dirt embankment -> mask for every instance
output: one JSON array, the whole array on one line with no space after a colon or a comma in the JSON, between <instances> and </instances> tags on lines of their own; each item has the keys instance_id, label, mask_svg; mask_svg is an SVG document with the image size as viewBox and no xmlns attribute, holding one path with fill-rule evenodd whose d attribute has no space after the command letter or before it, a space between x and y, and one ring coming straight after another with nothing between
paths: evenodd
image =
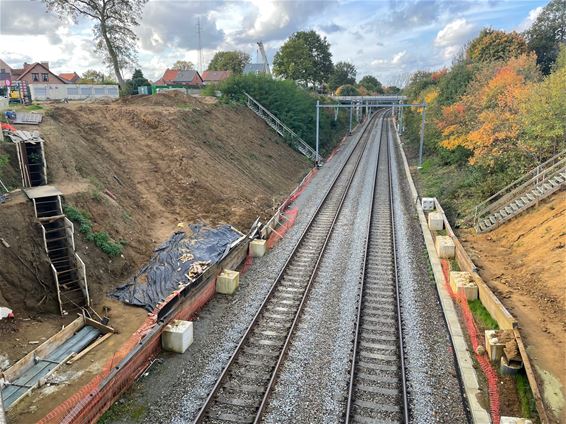
<instances>
[{"instance_id":1,"label":"dirt embankment","mask_svg":"<svg viewBox=\"0 0 566 424\"><path fill-rule=\"evenodd\" d=\"M477 235L468 234L462 240L478 266L481 274L505 305L515 316L518 320L527 343L529 353L543 380L545 395L556 412L561 406L560 389L565 396L566 380L566 281L565 275L566 253L566 193L562 192L553 196L551 200L543 203L537 207L489 233ZM561 422L566 422L566 407L561 412Z\"/></svg>"},{"instance_id":2,"label":"dirt embankment","mask_svg":"<svg viewBox=\"0 0 566 424\"><path fill-rule=\"evenodd\" d=\"M97 310L111 302L104 296L112 287L123 282L148 260L154 247L170 235L180 223L204 222L210 224L229 223L245 232L258 216L267 217L310 168L305 159L289 147L268 126L245 107L203 103L192 97L173 93L104 103L80 103L50 106L40 127L28 127L31 131L38 129L44 139L49 181L65 193L65 202L86 211L91 217L96 231L107 231L113 240L124 242L123 257L109 258L75 230L77 250L85 262L91 295ZM0 236L10 244L10 249L0 246L0 295L20 318L39 318L35 323L41 327L40 321L52 320L47 332L61 325L46 256L43 252L40 228L34 221L32 204L21 195L0 206ZM18 319L15 325L0 327L0 350L14 360L31 349L20 331L26 324Z\"/></svg>"}]
</instances>

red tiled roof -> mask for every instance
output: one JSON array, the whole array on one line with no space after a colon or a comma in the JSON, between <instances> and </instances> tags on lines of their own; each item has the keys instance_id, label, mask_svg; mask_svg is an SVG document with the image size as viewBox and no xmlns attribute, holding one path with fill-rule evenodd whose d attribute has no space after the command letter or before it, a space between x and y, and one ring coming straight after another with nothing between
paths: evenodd
<instances>
[{"instance_id":1,"label":"red tiled roof","mask_svg":"<svg viewBox=\"0 0 566 424\"><path fill-rule=\"evenodd\" d=\"M76 79L80 78L78 74L75 72L71 72L73 73L60 73L59 76L61 78L68 81L73 81Z\"/></svg>"},{"instance_id":2,"label":"red tiled roof","mask_svg":"<svg viewBox=\"0 0 566 424\"><path fill-rule=\"evenodd\" d=\"M178 70L166 69L166 70L162 78L160 79L163 80L164 82L173 81L174 81L179 71Z\"/></svg>"},{"instance_id":3,"label":"red tiled roof","mask_svg":"<svg viewBox=\"0 0 566 424\"><path fill-rule=\"evenodd\" d=\"M56 75L52 72L51 72L47 66L42 63L38 62L35 63L25 67L23 73L16 78L20 80L33 69L37 66L39 66L43 68L48 73L52 75L63 83L67 83L68 82Z\"/></svg>"}]
</instances>

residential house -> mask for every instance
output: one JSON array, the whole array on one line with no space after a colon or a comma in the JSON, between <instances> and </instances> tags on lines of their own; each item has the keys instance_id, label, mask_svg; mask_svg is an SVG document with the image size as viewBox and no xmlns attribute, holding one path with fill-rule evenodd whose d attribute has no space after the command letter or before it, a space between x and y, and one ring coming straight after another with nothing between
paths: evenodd
<instances>
[{"instance_id":1,"label":"residential house","mask_svg":"<svg viewBox=\"0 0 566 424\"><path fill-rule=\"evenodd\" d=\"M233 72L229 71L218 71L206 70L205 72L204 70L202 77L205 86L206 85L213 84L217 84L225 80L231 76Z\"/></svg>"},{"instance_id":2,"label":"residential house","mask_svg":"<svg viewBox=\"0 0 566 424\"><path fill-rule=\"evenodd\" d=\"M69 83L73 84L77 84L80 79L80 76L75 72L71 72L73 73L60 73L59 76L61 78Z\"/></svg>"},{"instance_id":3,"label":"residential house","mask_svg":"<svg viewBox=\"0 0 566 424\"><path fill-rule=\"evenodd\" d=\"M200 88L203 84L203 80L200 75L196 70L175 70L167 69L164 74L163 77L156 81L154 85L170 85L185 86L195 88Z\"/></svg>"},{"instance_id":4,"label":"residential house","mask_svg":"<svg viewBox=\"0 0 566 424\"><path fill-rule=\"evenodd\" d=\"M12 81L24 81L30 84L67 84L68 82L49 70L49 62L37 62L32 64L24 63L23 69L12 69Z\"/></svg>"}]
</instances>

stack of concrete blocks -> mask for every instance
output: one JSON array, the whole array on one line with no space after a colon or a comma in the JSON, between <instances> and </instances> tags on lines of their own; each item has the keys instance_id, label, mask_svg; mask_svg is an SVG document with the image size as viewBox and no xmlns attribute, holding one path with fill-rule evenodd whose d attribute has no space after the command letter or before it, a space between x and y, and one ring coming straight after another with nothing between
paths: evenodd
<instances>
[{"instance_id":1,"label":"stack of concrete blocks","mask_svg":"<svg viewBox=\"0 0 566 424\"><path fill-rule=\"evenodd\" d=\"M428 225L430 230L433 231L440 231L444 229L444 217L442 213L438 212L430 212L428 215Z\"/></svg>"},{"instance_id":2,"label":"stack of concrete blocks","mask_svg":"<svg viewBox=\"0 0 566 424\"><path fill-rule=\"evenodd\" d=\"M421 205L424 212L429 212L434 210L435 208L435 198L424 197L423 199L422 197Z\"/></svg>"},{"instance_id":3,"label":"stack of concrete blocks","mask_svg":"<svg viewBox=\"0 0 566 424\"><path fill-rule=\"evenodd\" d=\"M164 330L162 336L162 346L164 350L179 353L184 353L193 342L193 324L191 321L175 320L172 323L167 325Z\"/></svg>"},{"instance_id":4,"label":"stack of concrete blocks","mask_svg":"<svg viewBox=\"0 0 566 424\"><path fill-rule=\"evenodd\" d=\"M533 424L532 420L524 418L520 418L512 417L501 416L500 419L500 424Z\"/></svg>"},{"instance_id":5,"label":"stack of concrete blocks","mask_svg":"<svg viewBox=\"0 0 566 424\"><path fill-rule=\"evenodd\" d=\"M493 362L500 362L500 361L504 354L504 350L506 341L506 337L498 337L498 334L501 334L501 331L497 330L486 330L485 333L486 350L489 360Z\"/></svg>"},{"instance_id":6,"label":"stack of concrete blocks","mask_svg":"<svg viewBox=\"0 0 566 424\"><path fill-rule=\"evenodd\" d=\"M266 240L259 239L255 239L250 242L249 247L249 252L251 256L255 258L264 256L267 250L267 247Z\"/></svg>"},{"instance_id":7,"label":"stack of concrete blocks","mask_svg":"<svg viewBox=\"0 0 566 424\"><path fill-rule=\"evenodd\" d=\"M437 236L435 241L435 245L439 258L444 259L451 259L455 257L455 244L451 237L447 236Z\"/></svg>"},{"instance_id":8,"label":"stack of concrete blocks","mask_svg":"<svg viewBox=\"0 0 566 424\"><path fill-rule=\"evenodd\" d=\"M474 281L472 276L469 272L451 271L450 274L450 285L453 292L463 296L469 301L478 299L478 289L477 285Z\"/></svg>"},{"instance_id":9,"label":"stack of concrete blocks","mask_svg":"<svg viewBox=\"0 0 566 424\"><path fill-rule=\"evenodd\" d=\"M239 285L239 272L230 270L225 270L217 277L216 286L216 292L222 294L233 294Z\"/></svg>"}]
</instances>

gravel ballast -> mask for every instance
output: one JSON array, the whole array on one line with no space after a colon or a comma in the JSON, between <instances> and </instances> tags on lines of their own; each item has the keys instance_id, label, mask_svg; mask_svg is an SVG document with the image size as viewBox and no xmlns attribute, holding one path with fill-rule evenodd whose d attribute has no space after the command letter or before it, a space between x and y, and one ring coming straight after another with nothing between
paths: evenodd
<instances>
[{"instance_id":1,"label":"gravel ballast","mask_svg":"<svg viewBox=\"0 0 566 424\"><path fill-rule=\"evenodd\" d=\"M357 296L365 233L372 193L370 183L375 171L380 127L376 127L372 140L361 163L330 239L306 306L271 398L265 416L265 422L339 422L343 420L347 390ZM293 205L299 212L295 224L286 235L265 257L255 260L248 272L240 277L240 287L233 296L216 296L203 308L194 324L194 343L185 354L162 353L157 362L111 410L108 422L131 422L135 410L138 422L155 423L185 423L193 420L300 236L333 178L354 146L350 140L341 147L331 161L322 167ZM401 165L397 144L393 142L395 156L392 171L402 312L404 323L407 375L410 394L411 423L463 423L468 422L447 330L434 285L428 272L428 260L418 220ZM360 136L359 129L353 138Z\"/></svg>"}]
</instances>

